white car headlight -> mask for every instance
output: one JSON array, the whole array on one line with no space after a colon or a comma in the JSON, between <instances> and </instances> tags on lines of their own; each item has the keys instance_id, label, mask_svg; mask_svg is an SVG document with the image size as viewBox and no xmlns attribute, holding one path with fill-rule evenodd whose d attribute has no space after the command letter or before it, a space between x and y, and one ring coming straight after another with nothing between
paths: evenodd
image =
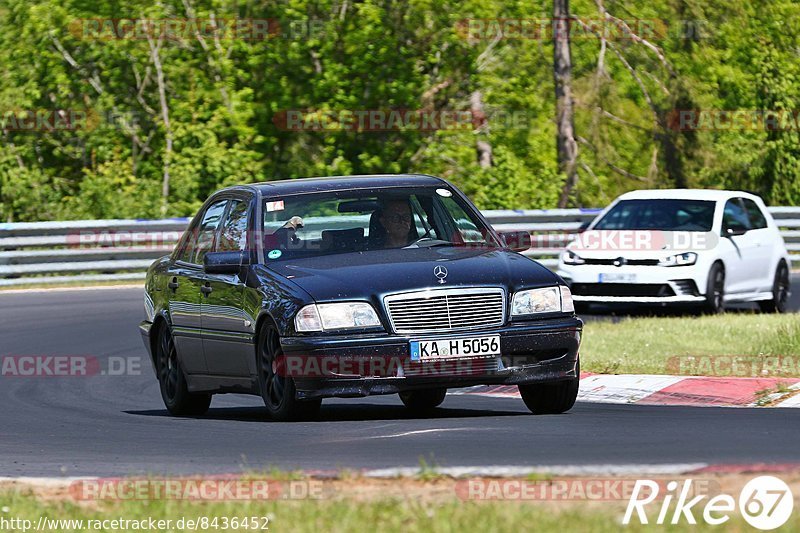
<instances>
[{"instance_id":1,"label":"white car headlight","mask_svg":"<svg viewBox=\"0 0 800 533\"><path fill-rule=\"evenodd\" d=\"M372 327L381 325L379 318L371 305L364 302L342 302L344 303L311 304L302 308L295 317L295 327L298 332L305 332Z\"/></svg>"},{"instance_id":2,"label":"white car headlight","mask_svg":"<svg viewBox=\"0 0 800 533\"><path fill-rule=\"evenodd\" d=\"M584 264L585 260L573 252L569 250L565 250L562 254L561 258L565 264L570 265L577 265Z\"/></svg>"},{"instance_id":3,"label":"white car headlight","mask_svg":"<svg viewBox=\"0 0 800 533\"><path fill-rule=\"evenodd\" d=\"M545 288L525 290L515 293L512 303L512 316L548 313L567 312L574 312L574 307L571 292L566 286L554 286Z\"/></svg>"},{"instance_id":4,"label":"white car headlight","mask_svg":"<svg viewBox=\"0 0 800 533\"><path fill-rule=\"evenodd\" d=\"M659 261L659 266L669 267L676 266L686 266L693 265L696 263L698 255L692 251L668 257Z\"/></svg>"}]
</instances>

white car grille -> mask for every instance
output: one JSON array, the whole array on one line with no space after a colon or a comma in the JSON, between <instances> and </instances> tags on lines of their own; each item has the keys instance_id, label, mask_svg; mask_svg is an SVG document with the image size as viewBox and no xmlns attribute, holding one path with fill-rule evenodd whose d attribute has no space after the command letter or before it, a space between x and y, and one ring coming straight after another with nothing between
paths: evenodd
<instances>
[{"instance_id":1,"label":"white car grille","mask_svg":"<svg viewBox=\"0 0 800 533\"><path fill-rule=\"evenodd\" d=\"M499 288L465 288L463 289L437 289L386 296L384 301L393 329L397 333L437 332L498 326L505 323L505 292Z\"/></svg>"}]
</instances>

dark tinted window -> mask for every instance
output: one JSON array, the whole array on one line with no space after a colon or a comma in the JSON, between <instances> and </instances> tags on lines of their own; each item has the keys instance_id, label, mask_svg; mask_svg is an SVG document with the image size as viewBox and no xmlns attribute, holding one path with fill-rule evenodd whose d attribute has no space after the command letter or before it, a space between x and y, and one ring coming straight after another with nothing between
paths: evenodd
<instances>
[{"instance_id":1,"label":"dark tinted window","mask_svg":"<svg viewBox=\"0 0 800 533\"><path fill-rule=\"evenodd\" d=\"M246 249L248 216L248 202L237 200L233 200L227 216L222 225L218 243L214 250L221 251L242 251Z\"/></svg>"},{"instance_id":2,"label":"dark tinted window","mask_svg":"<svg viewBox=\"0 0 800 533\"><path fill-rule=\"evenodd\" d=\"M385 189L378 191L361 190L295 195L283 199L273 198L265 200L263 211L264 249L268 260L273 260L351 252L376 253L389 248L405 248L412 249L436 246L466 246L495 247L499 246L490 232L468 207L448 189L440 187L410 190L405 188Z\"/></svg>"},{"instance_id":3,"label":"dark tinted window","mask_svg":"<svg viewBox=\"0 0 800 533\"><path fill-rule=\"evenodd\" d=\"M210 205L206 211L203 217L197 232L195 250L193 258L190 262L196 264L202 264L205 254L213 249L216 232L225 211L228 200L220 200Z\"/></svg>"},{"instance_id":4,"label":"dark tinted window","mask_svg":"<svg viewBox=\"0 0 800 533\"><path fill-rule=\"evenodd\" d=\"M197 232L200 222L198 222L188 227L185 233L181 250L177 256L177 260L189 263L193 261L196 250Z\"/></svg>"},{"instance_id":5,"label":"dark tinted window","mask_svg":"<svg viewBox=\"0 0 800 533\"><path fill-rule=\"evenodd\" d=\"M723 214L723 229L728 229L745 230L750 229L750 226L746 211L742 205L741 200L737 198L738 199L731 199L726 203Z\"/></svg>"},{"instance_id":6,"label":"dark tinted window","mask_svg":"<svg viewBox=\"0 0 800 533\"><path fill-rule=\"evenodd\" d=\"M192 225L186 231L181 250L177 256L177 260L185 262L191 262L193 257L192 257L195 249L196 241L196 231L197 225Z\"/></svg>"},{"instance_id":7,"label":"dark tinted window","mask_svg":"<svg viewBox=\"0 0 800 533\"><path fill-rule=\"evenodd\" d=\"M619 201L592 229L601 230L651 230L674 231L710 231L713 225L714 210L715 206L714 202L706 201L674 199L638 199Z\"/></svg>"},{"instance_id":8,"label":"dark tinted window","mask_svg":"<svg viewBox=\"0 0 800 533\"><path fill-rule=\"evenodd\" d=\"M743 199L744 206L749 218L750 224L753 229L762 229L767 227L767 221L763 213L757 204L753 200L747 199Z\"/></svg>"}]
</instances>

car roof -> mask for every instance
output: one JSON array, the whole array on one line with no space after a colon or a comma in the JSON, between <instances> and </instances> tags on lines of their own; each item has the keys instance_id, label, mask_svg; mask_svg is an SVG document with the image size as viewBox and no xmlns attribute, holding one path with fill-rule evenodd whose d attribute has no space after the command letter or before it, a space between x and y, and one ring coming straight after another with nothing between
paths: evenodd
<instances>
[{"instance_id":1,"label":"car roof","mask_svg":"<svg viewBox=\"0 0 800 533\"><path fill-rule=\"evenodd\" d=\"M725 190L701 189L650 189L630 191L619 196L619 200L645 199L680 199L691 200L724 201L736 197L742 197L757 200L758 196L743 191Z\"/></svg>"},{"instance_id":2,"label":"car roof","mask_svg":"<svg viewBox=\"0 0 800 533\"><path fill-rule=\"evenodd\" d=\"M268 197L305 193L326 192L359 189L377 189L391 187L413 187L450 185L444 180L433 176L418 174L389 174L387 175L366 175L302 178L265 182L233 187L229 189L235 189L243 187L260 190L261 194Z\"/></svg>"}]
</instances>

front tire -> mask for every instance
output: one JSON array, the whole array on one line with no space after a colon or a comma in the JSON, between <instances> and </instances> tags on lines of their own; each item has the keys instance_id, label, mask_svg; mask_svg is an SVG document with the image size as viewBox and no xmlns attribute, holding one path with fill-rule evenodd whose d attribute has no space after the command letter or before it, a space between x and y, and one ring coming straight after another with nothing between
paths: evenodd
<instances>
[{"instance_id":1,"label":"front tire","mask_svg":"<svg viewBox=\"0 0 800 533\"><path fill-rule=\"evenodd\" d=\"M423 413L431 411L440 405L445 400L447 389L445 388L432 389L401 392L399 395L401 400L407 409L415 413Z\"/></svg>"},{"instance_id":2,"label":"front tire","mask_svg":"<svg viewBox=\"0 0 800 533\"><path fill-rule=\"evenodd\" d=\"M208 410L211 400L211 394L190 393L187 388L186 379L180 364L176 348L168 325L164 323L159 329L156 361L158 373L158 379L162 398L167 409L174 416L195 416L204 414Z\"/></svg>"},{"instance_id":3,"label":"front tire","mask_svg":"<svg viewBox=\"0 0 800 533\"><path fill-rule=\"evenodd\" d=\"M280 342L280 337L275 325L266 321L261 327L257 347L259 378L259 384L262 398L271 417L278 421L292 421L312 418L318 414L321 406L322 399L308 400L297 400L296 395L296 387L293 379L282 374L286 373L280 369L285 368L282 358L283 354Z\"/></svg>"},{"instance_id":4,"label":"front tire","mask_svg":"<svg viewBox=\"0 0 800 533\"><path fill-rule=\"evenodd\" d=\"M781 263L776 271L772 292L773 296L771 300L762 301L758 302L761 311L765 313L786 313L790 286L790 280L788 267L785 263Z\"/></svg>"},{"instance_id":5,"label":"front tire","mask_svg":"<svg viewBox=\"0 0 800 533\"><path fill-rule=\"evenodd\" d=\"M554 383L518 385L519 392L525 404L533 414L560 414L569 411L574 405L579 391L580 371L580 363L579 360L576 364L576 378Z\"/></svg>"},{"instance_id":6,"label":"front tire","mask_svg":"<svg viewBox=\"0 0 800 533\"><path fill-rule=\"evenodd\" d=\"M725 271L723 266L719 263L714 263L709 273L706 292L706 301L703 306L703 310L708 314L721 314L724 310Z\"/></svg>"}]
</instances>

